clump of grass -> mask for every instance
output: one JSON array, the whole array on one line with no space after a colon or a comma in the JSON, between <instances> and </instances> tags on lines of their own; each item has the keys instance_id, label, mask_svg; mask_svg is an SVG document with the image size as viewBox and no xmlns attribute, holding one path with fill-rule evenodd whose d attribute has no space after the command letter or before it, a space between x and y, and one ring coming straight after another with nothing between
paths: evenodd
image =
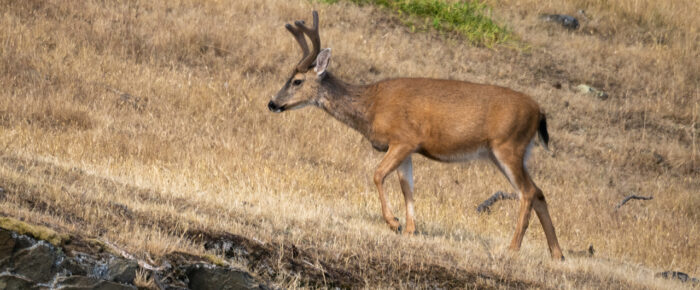
<instances>
[{"instance_id":1,"label":"clump of grass","mask_svg":"<svg viewBox=\"0 0 700 290\"><path fill-rule=\"evenodd\" d=\"M227 264L225 260L220 257L213 254L204 254L203 257L204 258L213 264L219 266L227 266Z\"/></svg>"},{"instance_id":2,"label":"clump of grass","mask_svg":"<svg viewBox=\"0 0 700 290\"><path fill-rule=\"evenodd\" d=\"M136 275L134 281L134 285L138 287L140 289L160 289L157 284L152 275L149 275L148 271L143 269L140 269L136 271Z\"/></svg>"},{"instance_id":3,"label":"clump of grass","mask_svg":"<svg viewBox=\"0 0 700 290\"><path fill-rule=\"evenodd\" d=\"M503 26L499 25L491 19L489 7L484 3L478 0L454 2L449 3L445 1L437 0L348 0L351 2L361 5L370 4L388 8L398 13L403 22L415 29L415 25L412 21L416 18L423 19L426 26L430 26L439 31L455 31L467 37L473 44L480 45L484 45L490 47L496 44L505 42L510 40L510 32ZM330 3L335 3L340 0L320 0L321 2Z\"/></svg>"}]
</instances>

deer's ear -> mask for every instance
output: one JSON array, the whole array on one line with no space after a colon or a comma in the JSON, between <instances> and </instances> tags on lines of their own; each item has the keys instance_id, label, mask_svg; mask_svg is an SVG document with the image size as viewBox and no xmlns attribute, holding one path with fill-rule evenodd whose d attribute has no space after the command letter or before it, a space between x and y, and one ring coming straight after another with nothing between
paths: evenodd
<instances>
[{"instance_id":1,"label":"deer's ear","mask_svg":"<svg viewBox=\"0 0 700 290\"><path fill-rule=\"evenodd\" d=\"M317 76L321 76L325 72L330 60L331 52L331 48L324 48L318 55L316 59L316 65L314 69L317 74Z\"/></svg>"}]
</instances>

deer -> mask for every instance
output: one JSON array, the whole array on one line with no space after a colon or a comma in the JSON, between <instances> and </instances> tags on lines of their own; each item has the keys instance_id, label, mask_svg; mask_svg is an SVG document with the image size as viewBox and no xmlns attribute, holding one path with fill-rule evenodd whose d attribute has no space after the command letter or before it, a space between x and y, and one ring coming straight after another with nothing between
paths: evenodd
<instances>
[{"instance_id":1,"label":"deer","mask_svg":"<svg viewBox=\"0 0 700 290\"><path fill-rule=\"evenodd\" d=\"M549 139L545 114L530 96L504 87L453 80L421 78L395 78L364 85L354 85L341 80L328 71L332 48L321 49L318 12L312 11L313 25L309 28L301 19L285 26L297 41L302 51L302 58L295 66L285 84L269 101L268 109L275 113L311 106L317 107L364 136L376 151L386 152L374 172L373 179L377 189L383 219L392 231L409 235L415 234L414 190L412 156L415 153L439 162L460 162L475 159L486 159L492 161L517 192L519 197L519 214L509 249L519 252L533 208L542 226L552 259L564 260L543 192L535 185L526 168L526 160L538 134L540 142L547 151ZM397 171L400 187L404 197L406 217L405 228L401 227L386 198L383 185L386 177L393 171ZM306 41L307 36L312 43L311 51Z\"/></svg>"}]
</instances>

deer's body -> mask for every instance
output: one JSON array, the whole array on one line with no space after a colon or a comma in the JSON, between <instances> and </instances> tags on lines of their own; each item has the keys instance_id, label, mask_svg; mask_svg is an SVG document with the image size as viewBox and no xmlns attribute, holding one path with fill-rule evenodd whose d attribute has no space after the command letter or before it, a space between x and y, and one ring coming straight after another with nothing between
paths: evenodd
<instances>
[{"instance_id":1,"label":"deer's body","mask_svg":"<svg viewBox=\"0 0 700 290\"><path fill-rule=\"evenodd\" d=\"M355 129L367 138L375 149L385 152L391 143L404 143L416 145L415 152L435 160L446 162L466 161L478 157L495 142L499 142L515 138L530 141L535 134L540 117L540 110L536 102L526 95L506 88L460 81L416 78L402 78L382 81L371 85L355 87L333 79L328 83L335 87L342 85L344 90L323 89L322 83L320 107L340 121ZM327 78L336 79L329 74Z\"/></svg>"},{"instance_id":2,"label":"deer's body","mask_svg":"<svg viewBox=\"0 0 700 290\"><path fill-rule=\"evenodd\" d=\"M563 258L542 191L534 184L525 167L526 156L534 138L539 133L545 147L548 139L545 117L536 102L527 95L503 87L459 81L418 78L404 78L385 80L369 85L356 86L345 83L326 71L330 57L330 49L320 50L320 40L318 36L318 16L314 11L314 30L304 26L302 22L295 22L296 27L287 26L301 46L304 56L287 83L268 104L269 109L276 112L312 105L318 106L340 121L353 128L366 137L375 149L387 152L374 173L374 181L378 189L383 217L392 230L398 231L402 230L384 194L383 183L388 173L397 170L406 205L406 224L405 233L412 234L415 230L413 200L413 183L411 154L418 153L432 159L444 162L464 161L476 158L488 158L493 162L520 194L520 212L514 236L510 246L514 250L519 249L533 208L541 221L552 256L558 259ZM311 38L315 50L309 52L303 34Z\"/></svg>"}]
</instances>

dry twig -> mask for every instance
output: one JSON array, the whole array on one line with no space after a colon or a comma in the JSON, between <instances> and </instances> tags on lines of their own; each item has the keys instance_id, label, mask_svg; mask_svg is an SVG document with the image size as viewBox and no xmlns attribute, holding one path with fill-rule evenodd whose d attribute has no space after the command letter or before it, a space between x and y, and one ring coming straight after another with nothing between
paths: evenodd
<instances>
[{"instance_id":1,"label":"dry twig","mask_svg":"<svg viewBox=\"0 0 700 290\"><path fill-rule=\"evenodd\" d=\"M518 199L518 195L514 193L505 193L501 191L498 191L479 205L476 209L478 213L486 212L490 212L490 206L494 204L496 201L508 199Z\"/></svg>"},{"instance_id":2,"label":"dry twig","mask_svg":"<svg viewBox=\"0 0 700 290\"><path fill-rule=\"evenodd\" d=\"M167 263L158 267L152 265L142 260L137 258L113 244L105 240L99 240L107 246L110 247L112 251L118 253L123 257L130 260L136 260L138 265L142 268L153 271L163 271L171 266Z\"/></svg>"},{"instance_id":3,"label":"dry twig","mask_svg":"<svg viewBox=\"0 0 700 290\"><path fill-rule=\"evenodd\" d=\"M633 199L645 200L649 200L653 199L653 196L643 197L645 196L632 195L630 195L626 197L615 207L616 211L618 209L630 200Z\"/></svg>"}]
</instances>

